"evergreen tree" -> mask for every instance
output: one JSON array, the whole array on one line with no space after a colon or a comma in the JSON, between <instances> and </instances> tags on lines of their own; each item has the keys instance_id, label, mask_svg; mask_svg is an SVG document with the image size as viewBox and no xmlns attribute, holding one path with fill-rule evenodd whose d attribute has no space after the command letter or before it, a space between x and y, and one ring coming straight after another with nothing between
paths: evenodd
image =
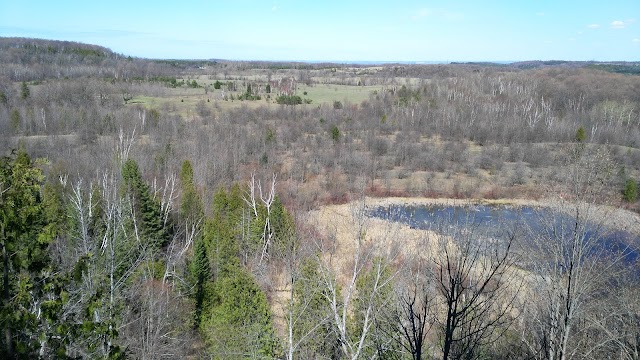
<instances>
[{"instance_id":1,"label":"evergreen tree","mask_svg":"<svg viewBox=\"0 0 640 360\"><path fill-rule=\"evenodd\" d=\"M190 283L193 289L192 297L195 303L194 314L194 326L197 328L200 324L200 320L204 301L211 279L211 274L206 246L204 240L201 230L204 213L203 205L200 197L196 190L193 180L193 169L190 161L185 160L182 165L180 175L180 179L182 194L180 206L180 212L181 226L184 226L184 231L193 237L193 256L189 264Z\"/></svg>"},{"instance_id":2,"label":"evergreen tree","mask_svg":"<svg viewBox=\"0 0 640 360\"><path fill-rule=\"evenodd\" d=\"M68 220L63 186L57 181L55 182L48 182L44 185L43 192L43 203L45 220L47 224L43 230L51 239L66 234L68 226Z\"/></svg>"},{"instance_id":3,"label":"evergreen tree","mask_svg":"<svg viewBox=\"0 0 640 360\"><path fill-rule=\"evenodd\" d=\"M185 231L192 231L198 234L201 227L201 223L204 216L204 206L193 181L193 169L191 163L187 160L185 160L182 165L180 174L181 192L180 215L181 221L186 228Z\"/></svg>"},{"instance_id":4,"label":"evergreen tree","mask_svg":"<svg viewBox=\"0 0 640 360\"><path fill-rule=\"evenodd\" d=\"M577 129L575 138L576 142L581 143L583 143L586 139L586 133L584 127L581 126Z\"/></svg>"},{"instance_id":5,"label":"evergreen tree","mask_svg":"<svg viewBox=\"0 0 640 360\"><path fill-rule=\"evenodd\" d=\"M332 139L334 143L338 143L340 139L341 135L341 133L337 126L335 125L334 124L331 128L330 133L331 131L331 139Z\"/></svg>"},{"instance_id":6,"label":"evergreen tree","mask_svg":"<svg viewBox=\"0 0 640 360\"><path fill-rule=\"evenodd\" d=\"M246 270L238 266L229 266L224 276L218 279L214 286L214 293L204 313L201 327L205 335L207 344L213 358L227 359L262 358L277 358L281 351L272 321L272 315L264 293Z\"/></svg>"},{"instance_id":7,"label":"evergreen tree","mask_svg":"<svg viewBox=\"0 0 640 360\"><path fill-rule=\"evenodd\" d=\"M375 358L394 359L399 358L399 349L397 344L384 327L389 327L384 322L383 310L393 299L393 290L391 284L391 272L387 264L380 257L373 260L372 267L363 276L359 278L356 285L357 289L351 326L353 327L352 333L354 344L363 340L363 354L365 358Z\"/></svg>"},{"instance_id":8,"label":"evergreen tree","mask_svg":"<svg viewBox=\"0 0 640 360\"><path fill-rule=\"evenodd\" d=\"M195 241L193 258L190 264L190 272L193 286L195 287L193 296L195 303L194 324L197 328L200 324L202 311L207 292L211 279L211 275L206 247L202 237L200 237Z\"/></svg>"},{"instance_id":9,"label":"evergreen tree","mask_svg":"<svg viewBox=\"0 0 640 360\"><path fill-rule=\"evenodd\" d=\"M203 245L196 244L192 266L192 275L196 281L196 317L199 321L199 327L214 358L244 358L249 357L272 358L277 356L281 350L272 323L270 309L264 293L256 283L249 272L241 264L239 244L242 238L245 206L242 188L238 185L233 185L228 192L223 188L219 188L214 195L212 218L207 221L204 230Z\"/></svg>"},{"instance_id":10,"label":"evergreen tree","mask_svg":"<svg viewBox=\"0 0 640 360\"><path fill-rule=\"evenodd\" d=\"M233 235L233 224L229 220L227 195L224 188L220 188L214 195L213 208L213 217L209 219L205 225L204 234L204 241L211 268L211 276L214 281L227 271L228 267L239 266L239 249L236 240Z\"/></svg>"},{"instance_id":11,"label":"evergreen tree","mask_svg":"<svg viewBox=\"0 0 640 360\"><path fill-rule=\"evenodd\" d=\"M272 205L270 222L274 233L274 240L273 245L275 253L280 254L286 254L290 252L290 250L296 247L295 224L292 216L286 209L277 195L275 198Z\"/></svg>"},{"instance_id":12,"label":"evergreen tree","mask_svg":"<svg viewBox=\"0 0 640 360\"><path fill-rule=\"evenodd\" d=\"M135 239L131 217L129 195L118 193L118 183L114 177L99 186L83 187L81 183L74 184L69 200L70 206L68 210L69 228L65 242L68 254L65 266L70 268L65 292L69 298L62 310L66 317L65 321L72 325L69 332L70 342L68 349L70 357L78 357L118 359L124 357L124 350L115 342L120 335L118 331L122 318L122 311L126 302L125 290L137 276L135 268L140 263L144 264L142 245Z\"/></svg>"},{"instance_id":13,"label":"evergreen tree","mask_svg":"<svg viewBox=\"0 0 640 360\"><path fill-rule=\"evenodd\" d=\"M168 229L164 224L160 209L160 205L153 198L148 186L143 179L137 164L134 159L129 159L123 164L122 175L126 189L125 190L130 194L133 208L140 231L141 239L153 249L158 249L168 243L169 239L169 234Z\"/></svg>"},{"instance_id":14,"label":"evergreen tree","mask_svg":"<svg viewBox=\"0 0 640 360\"><path fill-rule=\"evenodd\" d=\"M632 180L631 178L626 180L625 185L623 192L623 197L625 201L632 203L636 201L638 197L638 194L637 183L633 178Z\"/></svg>"},{"instance_id":15,"label":"evergreen tree","mask_svg":"<svg viewBox=\"0 0 640 360\"><path fill-rule=\"evenodd\" d=\"M1 285L2 293L2 300L0 308L0 323L3 333L0 339L0 358L30 358L47 354L64 352L62 343L55 344L54 324L62 301L60 297L60 287L61 283L55 275L51 273L50 261L47 250L52 240L51 232L45 231L47 218L41 196L41 187L44 177L39 169L35 167L28 155L22 150L0 160L0 249L2 256L3 277Z\"/></svg>"},{"instance_id":16,"label":"evergreen tree","mask_svg":"<svg viewBox=\"0 0 640 360\"><path fill-rule=\"evenodd\" d=\"M339 358L341 353L339 340L332 328L330 305L327 299L324 289L318 280L321 276L319 272L317 262L309 259L302 264L299 275L293 287L293 301L291 311L287 316L287 321L293 332L293 346L295 346L295 357L306 358L317 358L322 357Z\"/></svg>"},{"instance_id":17,"label":"evergreen tree","mask_svg":"<svg viewBox=\"0 0 640 360\"><path fill-rule=\"evenodd\" d=\"M21 128L22 121L22 117L20 113L17 109L15 109L11 111L10 118L10 126L13 130L15 133L19 133Z\"/></svg>"},{"instance_id":18,"label":"evergreen tree","mask_svg":"<svg viewBox=\"0 0 640 360\"><path fill-rule=\"evenodd\" d=\"M24 101L25 100L30 97L30 90L26 82L22 82L21 89L21 97Z\"/></svg>"}]
</instances>

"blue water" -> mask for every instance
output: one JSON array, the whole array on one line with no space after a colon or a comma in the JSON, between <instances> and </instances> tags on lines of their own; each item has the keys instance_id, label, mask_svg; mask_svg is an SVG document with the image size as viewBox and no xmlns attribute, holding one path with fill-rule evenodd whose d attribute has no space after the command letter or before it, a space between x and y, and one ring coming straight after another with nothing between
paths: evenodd
<instances>
[{"instance_id":1,"label":"blue water","mask_svg":"<svg viewBox=\"0 0 640 360\"><path fill-rule=\"evenodd\" d=\"M546 208L498 206L478 205L458 206L424 206L393 205L385 207L376 207L368 212L369 216L406 224L412 228L430 230L453 236L461 225L473 228L478 234L499 238L507 233L516 233L525 238L545 233L550 234L554 232L559 236L570 238L575 222L570 216L558 213ZM594 239L597 245L591 248L593 252L601 255L605 253L620 254L627 264L636 264L640 259L640 251L637 247L640 243L640 236L631 234L620 230L608 228L595 223L588 223L585 227L585 240Z\"/></svg>"}]
</instances>

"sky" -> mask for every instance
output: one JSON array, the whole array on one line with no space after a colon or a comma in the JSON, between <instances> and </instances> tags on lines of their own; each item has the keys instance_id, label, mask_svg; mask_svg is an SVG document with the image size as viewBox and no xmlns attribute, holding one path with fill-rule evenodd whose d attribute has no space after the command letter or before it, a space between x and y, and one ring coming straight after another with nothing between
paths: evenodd
<instances>
[{"instance_id":1,"label":"sky","mask_svg":"<svg viewBox=\"0 0 640 360\"><path fill-rule=\"evenodd\" d=\"M133 0L81 1L59 0L0 0L0 37L26 37L73 41L104 46L118 53L135 57L173 59L199 59L321 61L355 62L362 61L384 61L423 62L558 60L595 61L640 61L640 0L435 0L429 1L407 0L263 0L183 0L161 1Z\"/></svg>"}]
</instances>

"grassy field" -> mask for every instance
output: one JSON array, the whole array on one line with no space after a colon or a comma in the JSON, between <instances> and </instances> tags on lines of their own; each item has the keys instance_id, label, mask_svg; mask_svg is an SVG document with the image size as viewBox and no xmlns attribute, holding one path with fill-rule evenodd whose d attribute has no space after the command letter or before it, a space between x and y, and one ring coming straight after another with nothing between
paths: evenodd
<instances>
[{"instance_id":1,"label":"grassy field","mask_svg":"<svg viewBox=\"0 0 640 360\"><path fill-rule=\"evenodd\" d=\"M312 100L312 104L319 104L332 103L335 101L358 103L368 99L370 95L375 91L381 91L383 87L381 86L355 86L345 85L323 84L319 84L311 86L301 85L298 86L297 95ZM303 94L307 91L307 95Z\"/></svg>"},{"instance_id":2,"label":"grassy field","mask_svg":"<svg viewBox=\"0 0 640 360\"><path fill-rule=\"evenodd\" d=\"M129 106L142 105L148 108L162 109L174 114L178 114L187 119L191 117L196 110L197 103L204 102L206 107L213 111L217 109L228 109L243 106L254 108L261 106L278 106L275 102L276 94L271 94L269 100L264 93L261 100L249 101L236 99L243 91L224 91L228 100L224 100L222 90L215 90L211 87L206 95L203 88L168 88L165 95L159 96L150 96L144 95L134 96L129 102ZM333 104L334 101L347 102L358 104L367 99L375 91L382 91L383 86L359 86L324 84L309 86L302 84L298 86L296 94L304 99L311 99L311 104L302 106L316 106L322 104ZM235 100L229 99L232 94Z\"/></svg>"}]
</instances>

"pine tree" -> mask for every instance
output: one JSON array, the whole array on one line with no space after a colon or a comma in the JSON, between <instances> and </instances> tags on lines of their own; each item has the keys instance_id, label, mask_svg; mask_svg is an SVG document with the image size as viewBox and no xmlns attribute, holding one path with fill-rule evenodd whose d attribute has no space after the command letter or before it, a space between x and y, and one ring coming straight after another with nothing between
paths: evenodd
<instances>
[{"instance_id":1,"label":"pine tree","mask_svg":"<svg viewBox=\"0 0 640 360\"><path fill-rule=\"evenodd\" d=\"M581 126L577 129L575 138L576 142L581 143L583 143L586 139L586 133L584 127Z\"/></svg>"},{"instance_id":2,"label":"pine tree","mask_svg":"<svg viewBox=\"0 0 640 360\"><path fill-rule=\"evenodd\" d=\"M272 322L272 315L265 294L255 282L250 273L238 266L230 266L224 276L216 281L211 303L204 312L201 328L204 334L211 354L215 358L277 358L281 351L279 343Z\"/></svg>"},{"instance_id":3,"label":"pine tree","mask_svg":"<svg viewBox=\"0 0 640 360\"><path fill-rule=\"evenodd\" d=\"M10 121L9 123L11 128L12 128L15 133L19 133L21 128L22 122L22 117L20 113L17 109L15 109L11 111L10 117Z\"/></svg>"},{"instance_id":4,"label":"pine tree","mask_svg":"<svg viewBox=\"0 0 640 360\"><path fill-rule=\"evenodd\" d=\"M186 232L197 237L201 235L202 222L204 215L204 207L201 198L196 189L193 179L193 169L189 161L185 160L182 165L180 176L181 190L180 216L181 224Z\"/></svg>"},{"instance_id":5,"label":"pine tree","mask_svg":"<svg viewBox=\"0 0 640 360\"><path fill-rule=\"evenodd\" d=\"M235 184L228 192L221 186L214 195L212 217L205 223L203 245L196 244L192 266L192 276L196 278L196 297L196 316L199 320L199 327L214 358L245 358L244 354L250 357L269 358L275 357L281 352L272 322L270 309L264 293L256 283L250 273L241 265L239 245L243 229L242 224L245 207L242 188ZM200 304L197 297L203 295Z\"/></svg>"},{"instance_id":6,"label":"pine tree","mask_svg":"<svg viewBox=\"0 0 640 360\"><path fill-rule=\"evenodd\" d=\"M30 90L26 82L22 82L21 91L21 97L24 101L25 100L30 97Z\"/></svg>"},{"instance_id":7,"label":"pine tree","mask_svg":"<svg viewBox=\"0 0 640 360\"><path fill-rule=\"evenodd\" d=\"M229 221L227 210L228 201L225 188L220 187L214 195L212 218L206 222L204 230L204 241L211 268L211 276L214 281L219 277L223 275L228 266L235 266L239 264L238 254L239 252L238 246L232 232L232 226Z\"/></svg>"},{"instance_id":8,"label":"pine tree","mask_svg":"<svg viewBox=\"0 0 640 360\"><path fill-rule=\"evenodd\" d=\"M273 247L275 253L284 255L288 253L296 247L295 224L292 216L286 209L277 195L272 204L270 223L274 233L274 240Z\"/></svg>"},{"instance_id":9,"label":"pine tree","mask_svg":"<svg viewBox=\"0 0 640 360\"><path fill-rule=\"evenodd\" d=\"M322 284L317 280L322 276L319 272L318 265L314 260L308 259L302 265L296 281L293 287L293 299L291 313L287 315L288 326L292 327L293 343L295 347L295 357L306 358L316 358L320 357L339 358L341 352L338 339L330 321L331 311Z\"/></svg>"},{"instance_id":10,"label":"pine tree","mask_svg":"<svg viewBox=\"0 0 640 360\"><path fill-rule=\"evenodd\" d=\"M623 192L623 197L625 201L632 203L636 201L638 197L638 194L637 183L633 178L632 180L631 178L626 180L625 185Z\"/></svg>"},{"instance_id":11,"label":"pine tree","mask_svg":"<svg viewBox=\"0 0 640 360\"><path fill-rule=\"evenodd\" d=\"M153 249L158 249L168 243L169 239L169 233L164 224L160 209L160 205L154 200L148 186L143 179L137 163L133 159L129 159L123 164L122 175L127 192L131 195L136 219L140 228L140 234L143 241Z\"/></svg>"},{"instance_id":12,"label":"pine tree","mask_svg":"<svg viewBox=\"0 0 640 360\"><path fill-rule=\"evenodd\" d=\"M201 317L205 299L207 294L207 290L210 284L211 278L211 273L208 260L206 247L202 237L199 237L194 244L194 251L193 258L190 264L190 269L191 281L195 289L194 290L193 297L195 302L194 325L196 328L200 326Z\"/></svg>"},{"instance_id":13,"label":"pine tree","mask_svg":"<svg viewBox=\"0 0 640 360\"><path fill-rule=\"evenodd\" d=\"M52 240L51 232L45 231L47 218L41 196L41 186L45 178L39 169L35 167L30 158L23 150L0 159L0 251L2 255L2 300L0 310L0 326L3 330L3 335L0 339L0 358L33 357L43 353L57 352L56 347L64 346L53 342L55 328L51 325L56 321L57 314L62 302L60 295L60 281L55 275L51 274L50 261L47 250Z\"/></svg>"}]
</instances>

